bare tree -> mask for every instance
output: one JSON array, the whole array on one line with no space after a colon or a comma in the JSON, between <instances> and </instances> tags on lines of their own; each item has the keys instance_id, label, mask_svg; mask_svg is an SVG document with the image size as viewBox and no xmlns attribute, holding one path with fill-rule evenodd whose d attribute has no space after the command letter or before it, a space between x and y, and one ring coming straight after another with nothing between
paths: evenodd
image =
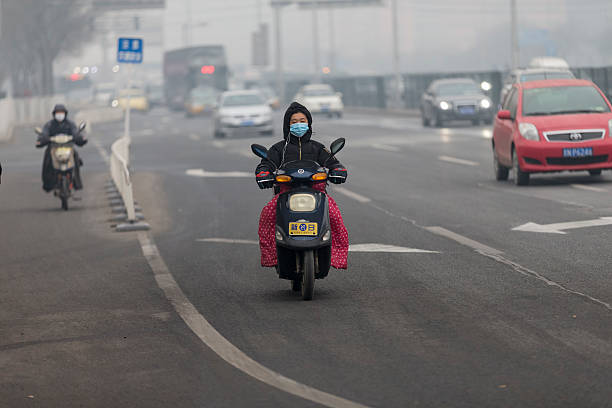
<instances>
[{"instance_id":1,"label":"bare tree","mask_svg":"<svg viewBox=\"0 0 612 408\"><path fill-rule=\"evenodd\" d=\"M53 68L53 62L62 51L72 50L79 47L91 38L90 9L79 0L2 0L2 39L0 46L5 58L3 71L11 74L15 89L28 89L31 94L51 95L54 91Z\"/></svg>"}]
</instances>

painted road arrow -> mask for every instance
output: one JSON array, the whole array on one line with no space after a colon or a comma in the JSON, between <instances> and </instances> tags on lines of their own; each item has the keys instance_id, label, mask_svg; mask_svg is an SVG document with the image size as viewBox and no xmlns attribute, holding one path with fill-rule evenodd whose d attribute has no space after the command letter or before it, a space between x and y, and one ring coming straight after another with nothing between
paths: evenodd
<instances>
[{"instance_id":1,"label":"painted road arrow","mask_svg":"<svg viewBox=\"0 0 612 408\"><path fill-rule=\"evenodd\" d=\"M599 226L612 225L612 217L602 217L598 219L579 221L559 223L541 225L531 222L519 226L512 229L514 231L518 231L542 233L566 234L565 230Z\"/></svg>"}]
</instances>

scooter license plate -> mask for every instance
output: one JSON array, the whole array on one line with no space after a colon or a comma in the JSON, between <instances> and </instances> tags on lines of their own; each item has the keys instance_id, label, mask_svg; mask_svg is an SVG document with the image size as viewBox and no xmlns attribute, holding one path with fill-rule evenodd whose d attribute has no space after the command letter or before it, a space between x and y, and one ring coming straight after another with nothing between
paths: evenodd
<instances>
[{"instance_id":1,"label":"scooter license plate","mask_svg":"<svg viewBox=\"0 0 612 408\"><path fill-rule=\"evenodd\" d=\"M318 224L310 222L289 222L289 236L317 236L318 232Z\"/></svg>"}]
</instances>

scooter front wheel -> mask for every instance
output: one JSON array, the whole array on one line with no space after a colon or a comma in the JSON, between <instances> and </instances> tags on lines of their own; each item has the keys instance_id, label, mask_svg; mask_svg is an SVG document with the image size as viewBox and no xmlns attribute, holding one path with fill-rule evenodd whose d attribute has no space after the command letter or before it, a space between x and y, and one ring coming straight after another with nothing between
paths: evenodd
<instances>
[{"instance_id":1,"label":"scooter front wheel","mask_svg":"<svg viewBox=\"0 0 612 408\"><path fill-rule=\"evenodd\" d=\"M314 293L315 271L315 266L314 253L312 250L304 251L303 258L302 285L302 296L303 300L312 300Z\"/></svg>"}]
</instances>

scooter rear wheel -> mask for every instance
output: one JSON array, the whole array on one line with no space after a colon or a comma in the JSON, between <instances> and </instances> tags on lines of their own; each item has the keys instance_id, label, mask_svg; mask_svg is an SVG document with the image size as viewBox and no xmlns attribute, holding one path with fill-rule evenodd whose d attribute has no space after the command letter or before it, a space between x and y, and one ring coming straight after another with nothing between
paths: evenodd
<instances>
[{"instance_id":1,"label":"scooter rear wheel","mask_svg":"<svg viewBox=\"0 0 612 408\"><path fill-rule=\"evenodd\" d=\"M314 253L312 250L304 251L303 260L302 287L302 296L303 300L312 300L314 293L315 271Z\"/></svg>"}]
</instances>

